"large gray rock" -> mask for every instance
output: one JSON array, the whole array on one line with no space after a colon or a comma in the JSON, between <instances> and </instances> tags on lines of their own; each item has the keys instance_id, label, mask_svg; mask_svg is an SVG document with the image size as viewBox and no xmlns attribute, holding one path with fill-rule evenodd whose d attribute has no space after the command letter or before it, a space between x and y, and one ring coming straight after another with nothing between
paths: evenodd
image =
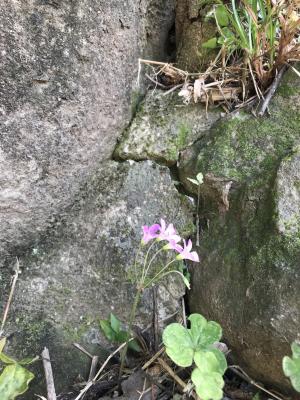
<instances>
[{"instance_id":1,"label":"large gray rock","mask_svg":"<svg viewBox=\"0 0 300 400\"><path fill-rule=\"evenodd\" d=\"M175 165L181 152L208 133L210 128L216 120L220 119L220 110L214 109L206 111L204 106L197 104L193 104L188 107L183 104L182 98L178 96L178 92L167 94L159 89L148 93L139 108L139 110L128 128L121 137L120 142L116 148L113 156L117 159L125 159L143 160L150 159L169 166Z\"/></svg>"},{"instance_id":2,"label":"large gray rock","mask_svg":"<svg viewBox=\"0 0 300 400\"><path fill-rule=\"evenodd\" d=\"M5 332L13 334L10 345L15 356L33 355L47 345L54 360L54 373L58 391L65 389L79 373L86 378L90 360L72 347L72 342L79 342L92 352L103 354L100 348L94 348L96 342L108 346L99 332L99 319L108 317L110 312L116 314L123 322L127 322L134 296L135 288L128 280L128 274L133 263L141 238L141 225L158 222L161 217L174 224L183 235L191 235L193 231L192 214L186 198L178 193L171 180L168 168L155 165L148 161L140 163L130 162L118 163L110 161L106 163L98 170L93 179L84 189L66 215L57 220L45 239L30 250L27 256L19 259L22 272L14 298L13 307L10 312L10 322ZM171 278L158 288L158 301L159 319L163 320L178 310L178 301L185 291L181 281ZM136 321L140 326L145 327L152 321L152 293L146 290L143 297ZM43 378L39 369L35 384L43 385ZM33 387L41 393L44 387Z\"/></svg>"},{"instance_id":3,"label":"large gray rock","mask_svg":"<svg viewBox=\"0 0 300 400\"><path fill-rule=\"evenodd\" d=\"M288 73L271 104L270 117L256 118L244 112L218 122L204 139L191 149L183 153L179 166L179 175L187 190L197 195L197 188L186 179L200 172L204 174L204 183L200 188L202 226L200 241L201 267L194 270L190 300L191 311L204 313L208 317L221 323L235 359L254 378L288 390L290 386L282 371L282 357L290 352L289 344L300 337L300 282L299 278L300 246L299 236L300 228L299 214L300 200L299 184L300 158L299 152L300 134L300 90L299 81Z\"/></svg>"},{"instance_id":4,"label":"large gray rock","mask_svg":"<svg viewBox=\"0 0 300 400\"><path fill-rule=\"evenodd\" d=\"M144 0L138 2L134 0L81 0L63 1L41 0L13 0L8 3L0 0L1 61L0 94L0 248L1 260L8 256L22 253L23 248L39 237L52 224L53 216L60 213L73 202L74 196L99 163L110 158L117 137L129 123L138 94L132 91L137 78L138 58L144 53L150 57L163 58L168 34L174 19L174 0Z\"/></svg>"}]
</instances>

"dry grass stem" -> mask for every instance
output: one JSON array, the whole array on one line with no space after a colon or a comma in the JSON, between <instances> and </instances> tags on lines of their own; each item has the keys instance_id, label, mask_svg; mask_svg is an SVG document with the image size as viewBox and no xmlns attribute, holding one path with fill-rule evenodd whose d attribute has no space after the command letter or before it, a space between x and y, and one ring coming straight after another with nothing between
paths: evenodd
<instances>
[{"instance_id":1,"label":"dry grass stem","mask_svg":"<svg viewBox=\"0 0 300 400\"><path fill-rule=\"evenodd\" d=\"M11 287L8 300L4 310L4 312L0 329L0 339L3 334L5 325L8 315L10 307L15 289L18 278L20 273L21 273L20 268L19 261L17 258L16 262L15 271L14 277L13 275Z\"/></svg>"}]
</instances>

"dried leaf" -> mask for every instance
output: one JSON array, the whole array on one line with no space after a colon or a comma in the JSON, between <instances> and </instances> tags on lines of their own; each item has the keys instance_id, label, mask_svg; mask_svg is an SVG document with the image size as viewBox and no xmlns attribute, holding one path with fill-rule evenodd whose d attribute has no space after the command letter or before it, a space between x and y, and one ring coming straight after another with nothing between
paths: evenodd
<instances>
[{"instance_id":1,"label":"dried leaf","mask_svg":"<svg viewBox=\"0 0 300 400\"><path fill-rule=\"evenodd\" d=\"M205 83L203 78L198 78L200 79L196 79L194 83L193 98L195 103L197 103L199 99L201 99L202 94L205 92Z\"/></svg>"}]
</instances>

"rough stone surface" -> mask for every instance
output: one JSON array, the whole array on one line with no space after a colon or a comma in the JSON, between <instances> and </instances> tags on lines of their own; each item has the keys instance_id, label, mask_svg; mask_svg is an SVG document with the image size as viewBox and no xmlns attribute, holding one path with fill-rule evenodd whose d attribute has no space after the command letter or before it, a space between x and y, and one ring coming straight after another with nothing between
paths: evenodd
<instances>
[{"instance_id":1,"label":"rough stone surface","mask_svg":"<svg viewBox=\"0 0 300 400\"><path fill-rule=\"evenodd\" d=\"M177 62L179 67L190 72L204 72L207 67L215 58L217 54L217 50L206 49L201 45L211 38L215 37L217 29L215 23L211 20L204 19L212 5L205 6L207 2L202 2L198 0L178 0L176 4L176 32L177 54Z\"/></svg>"},{"instance_id":2,"label":"rough stone surface","mask_svg":"<svg viewBox=\"0 0 300 400\"><path fill-rule=\"evenodd\" d=\"M63 1L41 0L13 0L8 3L0 2L1 67L0 88L0 251L1 257L19 254L33 241L51 225L53 218L71 204L74 196L96 167L99 162L110 158L117 137L129 123L137 95L132 93L137 74L138 57L145 53L148 57L164 58L167 35L173 23L174 13L174 0L168 0L110 0L81 0Z\"/></svg>"},{"instance_id":3,"label":"rough stone surface","mask_svg":"<svg viewBox=\"0 0 300 400\"><path fill-rule=\"evenodd\" d=\"M14 352L19 358L39 351L46 343L55 362L54 373L58 391L65 389L79 373L86 378L89 360L77 350L72 348L72 342L79 342L92 352L103 354L100 348L96 349L90 346L95 343L106 344L98 331L99 319L108 317L110 312L114 312L123 322L127 322L135 291L133 285L128 282L129 266L133 265L135 254L139 246L142 225L156 222L162 217L173 223L183 235L192 235L193 227L190 206L185 197L179 194L172 183L168 168L155 165L148 161L139 163L131 162L118 163L111 161L102 166L67 213L66 217L61 217L47 234L46 238L30 250L27 256L20 259L20 264L23 272L19 281L12 308L10 324L7 329L8 334L13 332L11 343ZM158 289L158 301L159 319L163 320L178 310L178 300L185 293L181 280L170 278ZM136 322L145 327L152 321L152 292L146 289ZM36 382L42 384L42 378L39 373Z\"/></svg>"},{"instance_id":4,"label":"rough stone surface","mask_svg":"<svg viewBox=\"0 0 300 400\"><path fill-rule=\"evenodd\" d=\"M207 133L214 122L220 117L220 110L210 110L206 113L204 106L197 104L186 106L182 103L182 99L175 93L166 96L163 91L158 90L153 92L148 93L136 116L127 130L120 140L113 157L120 159L126 159L143 160L150 159L170 166L176 164L180 152Z\"/></svg>"},{"instance_id":5,"label":"rough stone surface","mask_svg":"<svg viewBox=\"0 0 300 400\"><path fill-rule=\"evenodd\" d=\"M282 388L290 388L288 380L282 375L282 357L290 352L289 344L300 337L300 291L299 268L300 259L299 212L300 203L299 182L300 104L300 83L288 73L271 104L269 117L261 119L242 113L217 123L208 135L198 142L196 146L183 154L179 167L181 179L187 190L196 193L196 189L188 183L186 177L202 172L206 177L201 188L201 216L202 228L200 238L201 267L196 269L193 275L190 305L192 311L202 312L209 318L219 321L224 329L224 334L232 350L232 354L251 376Z\"/></svg>"}]
</instances>

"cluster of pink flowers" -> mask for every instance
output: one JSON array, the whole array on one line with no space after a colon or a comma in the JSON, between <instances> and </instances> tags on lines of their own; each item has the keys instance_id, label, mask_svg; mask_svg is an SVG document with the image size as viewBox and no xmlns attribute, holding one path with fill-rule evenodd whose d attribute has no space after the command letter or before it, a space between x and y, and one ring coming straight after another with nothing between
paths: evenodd
<instances>
[{"instance_id":1,"label":"cluster of pink flowers","mask_svg":"<svg viewBox=\"0 0 300 400\"><path fill-rule=\"evenodd\" d=\"M143 232L142 244L144 245L155 238L158 241L165 241L169 242L163 248L167 250L170 249L174 250L179 254L175 257L179 260L187 259L195 262L199 262L199 258L197 252L192 251L192 241L189 239L187 243L183 238L183 246L179 244L182 240L182 239L178 234L173 225L173 224L166 225L166 222L161 218L160 224L156 224L149 226L142 226Z\"/></svg>"}]
</instances>

